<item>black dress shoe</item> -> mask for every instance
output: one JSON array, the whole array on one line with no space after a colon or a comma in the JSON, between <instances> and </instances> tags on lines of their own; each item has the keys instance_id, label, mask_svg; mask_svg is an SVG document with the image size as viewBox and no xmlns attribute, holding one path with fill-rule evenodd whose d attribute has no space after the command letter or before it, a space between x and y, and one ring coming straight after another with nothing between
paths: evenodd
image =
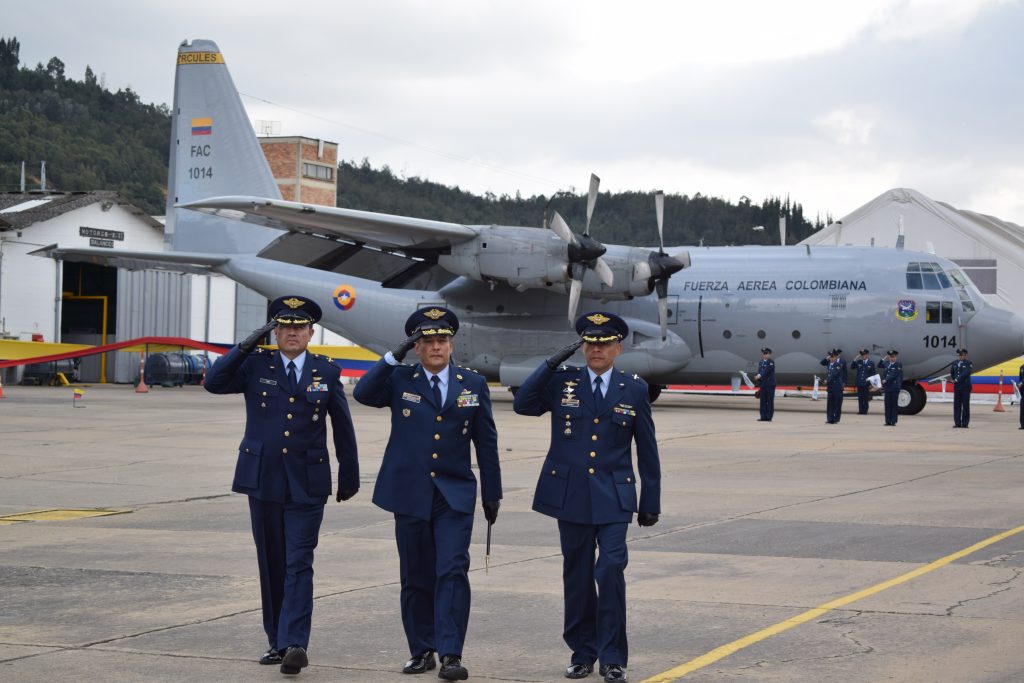
<instances>
[{"instance_id":1,"label":"black dress shoe","mask_svg":"<svg viewBox=\"0 0 1024 683\"><path fill-rule=\"evenodd\" d=\"M603 676L606 683L627 683L627 676L625 671L621 665L615 664L610 664L608 665L602 665L600 671Z\"/></svg>"},{"instance_id":2,"label":"black dress shoe","mask_svg":"<svg viewBox=\"0 0 1024 683\"><path fill-rule=\"evenodd\" d=\"M461 662L461 657L454 655L445 655L441 657L441 666L438 674L438 678L451 681L460 680L466 680L468 677L468 672Z\"/></svg>"},{"instance_id":3,"label":"black dress shoe","mask_svg":"<svg viewBox=\"0 0 1024 683\"><path fill-rule=\"evenodd\" d=\"M581 679L590 675L593 671L593 665L591 665L581 663L572 663L565 671L565 677L571 679Z\"/></svg>"},{"instance_id":4,"label":"black dress shoe","mask_svg":"<svg viewBox=\"0 0 1024 683\"><path fill-rule=\"evenodd\" d=\"M434 653L431 649L427 651L414 656L407 662L403 668L402 673L407 674L420 674L436 668L436 661Z\"/></svg>"},{"instance_id":5,"label":"black dress shoe","mask_svg":"<svg viewBox=\"0 0 1024 683\"><path fill-rule=\"evenodd\" d=\"M291 646L286 649L281 662L280 672L285 675L295 675L299 674L302 668L308 666L308 659L307 654L304 648L300 646Z\"/></svg>"},{"instance_id":6,"label":"black dress shoe","mask_svg":"<svg viewBox=\"0 0 1024 683\"><path fill-rule=\"evenodd\" d=\"M259 659L259 664L264 665L269 665L280 664L282 660L281 654L277 649L272 647L265 652Z\"/></svg>"}]
</instances>

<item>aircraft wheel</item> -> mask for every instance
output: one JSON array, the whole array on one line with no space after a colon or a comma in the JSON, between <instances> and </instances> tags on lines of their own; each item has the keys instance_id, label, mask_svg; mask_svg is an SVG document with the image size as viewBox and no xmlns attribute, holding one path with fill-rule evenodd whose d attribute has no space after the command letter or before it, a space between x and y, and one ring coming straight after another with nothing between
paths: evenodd
<instances>
[{"instance_id":1,"label":"aircraft wheel","mask_svg":"<svg viewBox=\"0 0 1024 683\"><path fill-rule=\"evenodd\" d=\"M649 384L648 389L649 399L652 404L658 399L664 387L660 385Z\"/></svg>"},{"instance_id":2,"label":"aircraft wheel","mask_svg":"<svg viewBox=\"0 0 1024 683\"><path fill-rule=\"evenodd\" d=\"M904 382L899 393L898 400L898 410L900 415L916 415L922 411L927 401L927 394L923 388L916 382Z\"/></svg>"}]
</instances>

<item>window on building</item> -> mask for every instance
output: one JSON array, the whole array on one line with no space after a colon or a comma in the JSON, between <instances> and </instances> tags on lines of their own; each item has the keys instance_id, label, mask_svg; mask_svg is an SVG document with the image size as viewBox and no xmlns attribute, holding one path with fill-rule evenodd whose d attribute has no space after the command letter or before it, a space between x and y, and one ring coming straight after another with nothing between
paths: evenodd
<instances>
[{"instance_id":1,"label":"window on building","mask_svg":"<svg viewBox=\"0 0 1024 683\"><path fill-rule=\"evenodd\" d=\"M334 169L332 167L309 163L303 163L302 172L303 176L305 177L329 182L333 180L333 173Z\"/></svg>"}]
</instances>

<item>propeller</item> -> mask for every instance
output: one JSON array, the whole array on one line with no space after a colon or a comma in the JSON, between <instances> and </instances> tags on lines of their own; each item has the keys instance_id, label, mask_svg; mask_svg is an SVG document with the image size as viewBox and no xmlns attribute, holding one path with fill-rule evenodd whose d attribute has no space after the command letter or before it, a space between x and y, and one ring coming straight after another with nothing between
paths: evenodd
<instances>
[{"instance_id":1,"label":"propeller","mask_svg":"<svg viewBox=\"0 0 1024 683\"><path fill-rule=\"evenodd\" d=\"M661 190L655 193L656 214L659 238L659 250L655 252L650 252L646 261L639 261L634 264L633 275L634 280L650 280L650 290L657 292L661 337L663 341L667 335L668 300L668 283L671 276L689 265L689 253L683 252L677 256L670 256L664 251L663 228L664 204L664 194Z\"/></svg>"},{"instance_id":2,"label":"propeller","mask_svg":"<svg viewBox=\"0 0 1024 683\"><path fill-rule=\"evenodd\" d=\"M606 253L607 249L601 242L589 236L590 225L598 193L600 179L592 173L589 188L585 231L581 234L574 233L557 211L553 212L550 221L546 221L551 229L568 245L569 274L571 278L568 317L570 323L574 322L582 289L583 279L588 268L593 270L604 285L610 288L613 284L614 277L611 269L601 257Z\"/></svg>"}]
</instances>

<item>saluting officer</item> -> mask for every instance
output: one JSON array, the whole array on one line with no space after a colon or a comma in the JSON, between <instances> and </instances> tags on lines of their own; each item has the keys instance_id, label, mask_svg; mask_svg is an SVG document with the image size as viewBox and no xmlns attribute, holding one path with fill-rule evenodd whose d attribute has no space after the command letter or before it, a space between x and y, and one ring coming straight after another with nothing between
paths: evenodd
<instances>
[{"instance_id":1,"label":"saluting officer","mask_svg":"<svg viewBox=\"0 0 1024 683\"><path fill-rule=\"evenodd\" d=\"M461 660L470 611L469 552L478 482L471 469L470 443L474 444L481 481L482 506L488 523L496 521L502 492L496 432L486 378L470 370L453 365L450 361L459 324L456 314L444 307L427 307L414 312L405 323L406 340L376 363L361 379L352 393L357 401L372 407L390 407L392 428L374 490L373 503L394 514L400 569L402 619L411 655L402 672L417 675L436 667L435 652L442 656L438 677L447 680L465 680L469 675ZM413 347L421 362L415 365L399 364Z\"/></svg>"},{"instance_id":2,"label":"saluting officer","mask_svg":"<svg viewBox=\"0 0 1024 683\"><path fill-rule=\"evenodd\" d=\"M621 318L609 313L595 312L579 317L575 326L582 339L562 349L535 370L515 394L514 409L519 414L538 416L550 411L552 428L551 442L536 488L532 509L557 519L562 552L565 615L563 637L573 654L564 676L572 679L588 677L598 659L601 674L608 683L625 682L628 656L624 570L627 564L626 531L634 513L639 509L637 520L642 527L656 524L660 511L660 464L647 387L643 380L613 367L629 328ZM635 440L642 489L638 508L631 444ZM562 365L582 343L587 367ZM595 548L601 549L595 565Z\"/></svg>"},{"instance_id":3,"label":"saluting officer","mask_svg":"<svg viewBox=\"0 0 1024 683\"><path fill-rule=\"evenodd\" d=\"M1024 430L1024 364L1022 364L1019 369L1018 386L1018 393L1022 394L1022 399L1020 402L1020 412L1019 410L1020 418L1020 429Z\"/></svg>"},{"instance_id":4,"label":"saluting officer","mask_svg":"<svg viewBox=\"0 0 1024 683\"><path fill-rule=\"evenodd\" d=\"M951 376L954 386L953 414L954 418L954 428L968 428L970 417L970 400L972 388L972 362L967 359L967 348L957 349L958 359L951 364Z\"/></svg>"},{"instance_id":5,"label":"saluting officer","mask_svg":"<svg viewBox=\"0 0 1024 683\"><path fill-rule=\"evenodd\" d=\"M841 357L841 350L835 347L819 363L827 368L825 379L827 388L827 424L838 424L841 418L843 395L847 374L847 367L845 362Z\"/></svg>"},{"instance_id":6,"label":"saluting officer","mask_svg":"<svg viewBox=\"0 0 1024 683\"><path fill-rule=\"evenodd\" d=\"M774 402L776 385L774 360L772 358L772 348L761 348L762 358L759 363L757 373L753 379L759 380L759 402L760 414L759 421L771 421L774 413Z\"/></svg>"},{"instance_id":7,"label":"saluting officer","mask_svg":"<svg viewBox=\"0 0 1024 683\"><path fill-rule=\"evenodd\" d=\"M307 353L315 322L321 318L321 307L303 296L284 296L270 304L271 320L215 362L203 381L206 390L215 394L245 393L247 415L245 433L239 449L232 491L248 494L253 535L257 551L261 590L263 623L270 647L259 660L261 664L280 664L281 674L295 675L306 665L313 603L313 560L326 501L332 490L331 458L326 445L326 417L330 415L336 457L339 464L337 501L348 500L360 489L356 439L338 367L330 358ZM256 348L259 341L274 327L279 351Z\"/></svg>"},{"instance_id":8,"label":"saluting officer","mask_svg":"<svg viewBox=\"0 0 1024 683\"><path fill-rule=\"evenodd\" d=\"M870 386L869 378L876 373L875 363L869 358L869 352L867 348L861 348L859 351L859 357L851 362L850 367L856 371L856 383L858 402L858 413L862 415L868 414L870 399Z\"/></svg>"},{"instance_id":9,"label":"saluting officer","mask_svg":"<svg viewBox=\"0 0 1024 683\"><path fill-rule=\"evenodd\" d=\"M878 366L882 374L882 388L884 399L885 426L895 426L898 419L898 397L902 386L903 378L902 365L898 358L898 351L890 349L887 353L887 359L880 360Z\"/></svg>"}]
</instances>

